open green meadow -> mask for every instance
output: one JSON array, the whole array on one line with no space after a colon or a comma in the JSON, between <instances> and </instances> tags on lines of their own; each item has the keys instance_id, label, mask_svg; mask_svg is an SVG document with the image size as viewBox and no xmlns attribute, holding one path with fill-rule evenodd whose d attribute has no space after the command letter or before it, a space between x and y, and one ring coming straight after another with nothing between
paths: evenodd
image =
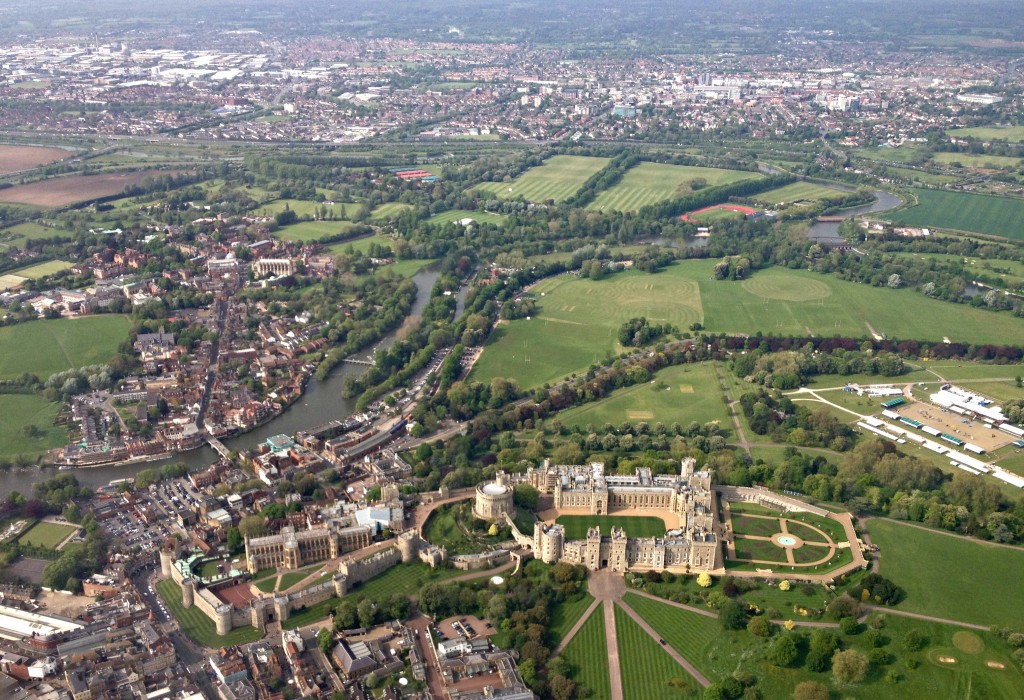
<instances>
[{"instance_id":1,"label":"open green meadow","mask_svg":"<svg viewBox=\"0 0 1024 700\"><path fill-rule=\"evenodd\" d=\"M347 219L354 215L361 205L354 203L336 202L332 204L307 200L285 199L278 199L266 203L252 210L253 214L263 216L273 216L287 209L295 212L298 217L317 217L326 212L326 219L333 215L334 219Z\"/></svg>"},{"instance_id":2,"label":"open green meadow","mask_svg":"<svg viewBox=\"0 0 1024 700\"><path fill-rule=\"evenodd\" d=\"M652 638L617 605L615 611L615 621L624 698L632 700L677 700L682 697L694 696L698 688L696 681Z\"/></svg>"},{"instance_id":3,"label":"open green meadow","mask_svg":"<svg viewBox=\"0 0 1024 700\"><path fill-rule=\"evenodd\" d=\"M871 160L906 163L912 163L919 160L923 157L924 149L922 145L906 143L896 148L884 147L855 149L853 155Z\"/></svg>"},{"instance_id":4,"label":"open green meadow","mask_svg":"<svg viewBox=\"0 0 1024 700\"><path fill-rule=\"evenodd\" d=\"M319 566L306 567L307 568L285 573L280 578L279 590L283 591L287 590L301 581L319 568Z\"/></svg>"},{"instance_id":5,"label":"open green meadow","mask_svg":"<svg viewBox=\"0 0 1024 700\"><path fill-rule=\"evenodd\" d=\"M978 541L931 532L889 520L873 519L867 525L873 542L881 551L881 574L892 580L907 592L906 600L898 606L904 610L977 624L1004 626L1024 629L1024 590L1019 583L1024 567L1024 550L999 547Z\"/></svg>"},{"instance_id":6,"label":"open green meadow","mask_svg":"<svg viewBox=\"0 0 1024 700\"><path fill-rule=\"evenodd\" d=\"M580 539L585 539L589 527L598 527L603 535L608 535L613 527L621 527L629 537L660 537L665 535L666 529L665 524L660 518L636 516L606 515L560 515L555 522L565 527L565 540Z\"/></svg>"},{"instance_id":7,"label":"open green meadow","mask_svg":"<svg viewBox=\"0 0 1024 700\"><path fill-rule=\"evenodd\" d=\"M385 221L395 218L403 212L414 208L412 205L399 202L387 202L376 207L372 212L370 218L375 221Z\"/></svg>"},{"instance_id":8,"label":"open green meadow","mask_svg":"<svg viewBox=\"0 0 1024 700\"><path fill-rule=\"evenodd\" d=\"M213 649L250 643L263 637L262 631L252 626L246 626L233 629L226 635L217 635L215 623L195 606L185 609L182 603L181 587L172 579L166 579L156 583L156 589L171 613L176 618L182 629L191 639L203 646Z\"/></svg>"},{"instance_id":9,"label":"open green meadow","mask_svg":"<svg viewBox=\"0 0 1024 700\"><path fill-rule=\"evenodd\" d=\"M825 198L834 197L844 194L844 191L811 182L802 181L764 192L755 196L758 201L770 204L784 204L791 205L803 203L812 204Z\"/></svg>"},{"instance_id":10,"label":"open green meadow","mask_svg":"<svg viewBox=\"0 0 1024 700\"><path fill-rule=\"evenodd\" d=\"M675 197L680 197L693 192L690 183L696 179L704 179L707 186L723 185L763 176L753 172L646 162L642 162L627 171L620 181L610 188L601 192L586 208L595 210L636 211L645 206Z\"/></svg>"},{"instance_id":11,"label":"open green meadow","mask_svg":"<svg viewBox=\"0 0 1024 700\"><path fill-rule=\"evenodd\" d=\"M885 219L913 226L945 228L1015 239L1024 239L1024 199L945 191L920 189L913 191L919 201L917 205L880 215Z\"/></svg>"},{"instance_id":12,"label":"open green meadow","mask_svg":"<svg viewBox=\"0 0 1024 700\"><path fill-rule=\"evenodd\" d=\"M127 316L106 314L72 319L38 320L0 328L0 379L14 379L29 371L44 380L51 374L75 367L107 362L115 355L118 346L126 337L131 324Z\"/></svg>"},{"instance_id":13,"label":"open green meadow","mask_svg":"<svg viewBox=\"0 0 1024 700\"><path fill-rule=\"evenodd\" d=\"M444 212L431 217L426 222L435 225L453 223L468 218L478 223L492 224L502 226L509 220L507 215L483 211L475 211L455 209Z\"/></svg>"},{"instance_id":14,"label":"open green meadow","mask_svg":"<svg viewBox=\"0 0 1024 700\"><path fill-rule=\"evenodd\" d=\"M639 421L687 424L691 421L705 422L717 419L726 433L731 422L712 363L702 363L669 367L658 372L654 383L640 384L617 390L604 399L567 410L558 415L558 419L567 426L592 427L596 430L606 423L618 425L625 421Z\"/></svg>"},{"instance_id":15,"label":"open green meadow","mask_svg":"<svg viewBox=\"0 0 1024 700\"><path fill-rule=\"evenodd\" d=\"M342 253L347 253L349 250L367 253L370 247L375 244L384 247L393 248L395 241L389 238L376 234L367 236L347 241L331 244L326 249L330 254L335 255Z\"/></svg>"},{"instance_id":16,"label":"open green meadow","mask_svg":"<svg viewBox=\"0 0 1024 700\"><path fill-rule=\"evenodd\" d=\"M1004 127L992 126L990 127L974 127L949 130L947 133L952 136L972 138L987 140L1004 140L1015 143L1024 142L1024 126L1014 126Z\"/></svg>"},{"instance_id":17,"label":"open green meadow","mask_svg":"<svg viewBox=\"0 0 1024 700\"><path fill-rule=\"evenodd\" d=\"M745 631L724 632L716 620L632 594L626 594L625 602L646 620L674 649L714 682L739 670L757 677L757 687L764 698L789 698L798 682L817 681L831 690L831 697L854 698L865 700L929 700L933 698L980 699L1019 699L1024 676L1009 655L1010 649L1002 640L986 632L968 632L953 626L886 615L882 629L882 650L887 653L883 663L872 663L864 682L851 685L838 685L830 671L812 672L805 668L803 652L794 667L780 668L769 663L766 658L769 642L762 642ZM868 656L872 648L863 632L856 635L840 635L842 648L854 648ZM906 652L901 645L902 636L913 630L924 637L926 645L921 652ZM918 662L912 670L906 664L911 658ZM797 630L802 637L809 633ZM895 678L886 678L891 671Z\"/></svg>"},{"instance_id":18,"label":"open green meadow","mask_svg":"<svg viewBox=\"0 0 1024 700\"><path fill-rule=\"evenodd\" d=\"M53 228L34 222L25 222L0 231L0 243L23 248L27 241L43 238L51 238L57 236L69 237L70 233L64 229Z\"/></svg>"},{"instance_id":19,"label":"open green meadow","mask_svg":"<svg viewBox=\"0 0 1024 700\"><path fill-rule=\"evenodd\" d=\"M540 202L551 200L558 202L571 197L592 176L604 168L610 159L593 157L558 155L549 159L539 166L530 169L511 182L496 182L479 184L475 189L481 192L488 193L499 199L510 199L521 197L527 201Z\"/></svg>"},{"instance_id":20,"label":"open green meadow","mask_svg":"<svg viewBox=\"0 0 1024 700\"><path fill-rule=\"evenodd\" d=\"M834 336L870 337L872 330L889 338L941 341L943 337L970 342L1000 343L1024 333L1024 321L1014 316L932 300L910 289L893 290L849 282L807 271L774 267L761 270L742 282L712 280L712 271L716 261L692 260L675 264L654 275L630 270L597 281L565 275L543 280L531 291L539 303L536 316L499 324L471 376L485 383L496 376L513 377L526 389L557 380L620 351L616 336L621 323L640 315L659 323L668 322L683 330L700 321L709 332Z\"/></svg>"},{"instance_id":21,"label":"open green meadow","mask_svg":"<svg viewBox=\"0 0 1024 700\"><path fill-rule=\"evenodd\" d=\"M946 165L955 163L959 163L963 166L969 168L994 169L1015 169L1024 163L1024 159L1014 157L979 154L938 152L934 154L931 159L934 162Z\"/></svg>"},{"instance_id":22,"label":"open green meadow","mask_svg":"<svg viewBox=\"0 0 1024 700\"><path fill-rule=\"evenodd\" d=\"M78 526L39 521L27 531L18 538L19 543L52 549L78 530Z\"/></svg>"},{"instance_id":23,"label":"open green meadow","mask_svg":"<svg viewBox=\"0 0 1024 700\"><path fill-rule=\"evenodd\" d=\"M604 616L602 608L598 607L590 616L573 639L562 652L562 656L573 669L572 678L590 691L590 697L597 699L610 698L610 684Z\"/></svg>"},{"instance_id":24,"label":"open green meadow","mask_svg":"<svg viewBox=\"0 0 1024 700\"><path fill-rule=\"evenodd\" d=\"M977 269L979 273L1002 278L1009 285L1018 285L1024 282L1024 263L1019 261L993 258L989 259L937 253L926 253L928 254L896 252L890 254L897 258L911 258L917 260L927 260L942 264L953 262L962 263L969 268Z\"/></svg>"},{"instance_id":25,"label":"open green meadow","mask_svg":"<svg viewBox=\"0 0 1024 700\"><path fill-rule=\"evenodd\" d=\"M351 595L365 596L374 600L378 600L397 594L408 596L414 594L418 589L431 582L440 581L465 573L454 569L444 568L433 569L425 564L417 562L412 564L399 564L393 567L386 572L356 587ZM481 575L487 573L482 571Z\"/></svg>"},{"instance_id":26,"label":"open green meadow","mask_svg":"<svg viewBox=\"0 0 1024 700\"><path fill-rule=\"evenodd\" d=\"M594 602L594 598L589 594L584 594L579 597L562 602L556 605L552 613L549 629L552 636L552 642L557 645L586 611L589 606Z\"/></svg>"},{"instance_id":27,"label":"open green meadow","mask_svg":"<svg viewBox=\"0 0 1024 700\"><path fill-rule=\"evenodd\" d=\"M314 241L327 237L346 233L355 227L354 223L343 221L303 221L279 229L274 235L285 241L302 243Z\"/></svg>"},{"instance_id":28,"label":"open green meadow","mask_svg":"<svg viewBox=\"0 0 1024 700\"><path fill-rule=\"evenodd\" d=\"M44 453L50 449L61 447L67 443L68 437L67 429L53 424L61 407L60 404L49 402L38 394L0 394L0 414L4 417L0 422L0 458L9 458L19 455L35 457ZM32 437L25 433L27 426L33 426L38 433L38 437Z\"/></svg>"},{"instance_id":29,"label":"open green meadow","mask_svg":"<svg viewBox=\"0 0 1024 700\"><path fill-rule=\"evenodd\" d=\"M62 271L68 269L74 265L65 261L56 260L41 263L27 267L13 270L9 273L30 279L39 279Z\"/></svg>"}]
</instances>

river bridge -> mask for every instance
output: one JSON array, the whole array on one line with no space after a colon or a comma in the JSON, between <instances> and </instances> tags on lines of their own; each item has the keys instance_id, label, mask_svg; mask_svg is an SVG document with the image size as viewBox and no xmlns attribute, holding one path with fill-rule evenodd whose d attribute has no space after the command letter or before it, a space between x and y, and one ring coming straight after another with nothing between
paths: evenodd
<instances>
[{"instance_id":1,"label":"river bridge","mask_svg":"<svg viewBox=\"0 0 1024 700\"><path fill-rule=\"evenodd\" d=\"M367 366L373 366L374 362L367 360L363 360L352 358L346 358L341 361L348 363Z\"/></svg>"},{"instance_id":2,"label":"river bridge","mask_svg":"<svg viewBox=\"0 0 1024 700\"><path fill-rule=\"evenodd\" d=\"M208 444L224 458L228 458L231 451L217 438L208 434L207 439Z\"/></svg>"}]
</instances>

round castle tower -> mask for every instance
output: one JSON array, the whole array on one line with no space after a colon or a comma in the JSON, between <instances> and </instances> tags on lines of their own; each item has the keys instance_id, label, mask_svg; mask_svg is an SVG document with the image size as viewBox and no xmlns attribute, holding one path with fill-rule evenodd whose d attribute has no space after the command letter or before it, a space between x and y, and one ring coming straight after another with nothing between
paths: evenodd
<instances>
[{"instance_id":1,"label":"round castle tower","mask_svg":"<svg viewBox=\"0 0 1024 700\"><path fill-rule=\"evenodd\" d=\"M513 500L513 491L507 475L503 472L498 472L494 481L483 483L477 486L473 512L474 516L481 519L492 521L503 519L505 515L513 518L516 513Z\"/></svg>"},{"instance_id":2,"label":"round castle tower","mask_svg":"<svg viewBox=\"0 0 1024 700\"><path fill-rule=\"evenodd\" d=\"M194 604L194 598L195 592L193 579L191 577L183 579L181 586L182 594L182 601L183 607L187 609L192 607Z\"/></svg>"}]
</instances>

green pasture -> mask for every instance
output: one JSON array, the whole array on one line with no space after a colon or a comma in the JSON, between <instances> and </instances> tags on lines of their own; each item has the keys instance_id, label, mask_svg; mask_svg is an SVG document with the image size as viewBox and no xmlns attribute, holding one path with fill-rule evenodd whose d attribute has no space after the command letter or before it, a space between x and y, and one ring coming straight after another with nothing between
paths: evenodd
<instances>
[{"instance_id":1,"label":"green pasture","mask_svg":"<svg viewBox=\"0 0 1024 700\"><path fill-rule=\"evenodd\" d=\"M764 192L755 196L758 201L773 205L784 204L791 205L804 203L813 204L820 200L843 195L842 191L812 182L802 181Z\"/></svg>"},{"instance_id":2,"label":"green pasture","mask_svg":"<svg viewBox=\"0 0 1024 700\"><path fill-rule=\"evenodd\" d=\"M572 676L574 680L587 688L591 693L590 697L597 699L610 697L610 685L607 644L603 610L599 606L593 612L575 636L562 652L562 656L573 669Z\"/></svg>"},{"instance_id":3,"label":"green pasture","mask_svg":"<svg viewBox=\"0 0 1024 700\"><path fill-rule=\"evenodd\" d=\"M597 430L606 423L618 425L625 421L635 422L639 421L687 424L691 421L705 422L719 420L725 434L732 424L726 405L722 402L722 392L712 363L700 363L670 367L657 372L655 382L636 385L617 390L606 398L564 411L557 417L566 426L592 427Z\"/></svg>"},{"instance_id":4,"label":"green pasture","mask_svg":"<svg viewBox=\"0 0 1024 700\"><path fill-rule=\"evenodd\" d=\"M185 608L182 603L181 587L172 579L165 579L156 584L157 591L173 616L176 618L182 629L191 639L203 646L213 649L250 643L263 637L262 631L252 626L245 626L233 629L226 635L217 635L215 623L197 607Z\"/></svg>"},{"instance_id":5,"label":"green pasture","mask_svg":"<svg viewBox=\"0 0 1024 700\"><path fill-rule=\"evenodd\" d=\"M355 239L328 245L326 249L331 255L336 255L340 253L348 253L350 249L354 252L368 253L370 247L374 244L394 249L395 240L376 234Z\"/></svg>"},{"instance_id":6,"label":"green pasture","mask_svg":"<svg viewBox=\"0 0 1024 700\"><path fill-rule=\"evenodd\" d=\"M385 221L391 219L397 218L402 212L410 210L414 208L412 205L399 202L387 202L376 207L371 213L370 219L374 221Z\"/></svg>"},{"instance_id":7,"label":"green pasture","mask_svg":"<svg viewBox=\"0 0 1024 700\"><path fill-rule=\"evenodd\" d=\"M891 579L906 591L907 598L898 606L904 610L982 625L1008 626L1024 630L1024 590L1019 583L1024 567L1024 550L997 546L979 541L927 531L889 520L873 519L867 525L873 542L881 550L881 574Z\"/></svg>"},{"instance_id":8,"label":"green pasture","mask_svg":"<svg viewBox=\"0 0 1024 700\"><path fill-rule=\"evenodd\" d=\"M355 227L353 223L345 221L303 221L279 229L274 235L284 241L303 243L316 241L327 237L346 233Z\"/></svg>"},{"instance_id":9,"label":"green pasture","mask_svg":"<svg viewBox=\"0 0 1024 700\"><path fill-rule=\"evenodd\" d=\"M1015 239L1024 239L1024 199L937 190L919 189L914 191L918 204L881 215L884 219L913 226L944 228Z\"/></svg>"},{"instance_id":10,"label":"green pasture","mask_svg":"<svg viewBox=\"0 0 1024 700\"><path fill-rule=\"evenodd\" d=\"M696 179L704 179L707 186L725 185L744 180L762 177L753 172L646 162L642 162L627 171L619 182L610 188L601 192L586 208L591 210L636 211L645 206L668 199L683 196L692 192L691 182Z\"/></svg>"},{"instance_id":11,"label":"green pasture","mask_svg":"<svg viewBox=\"0 0 1024 700\"><path fill-rule=\"evenodd\" d=\"M44 380L52 374L71 368L107 362L115 355L118 345L126 338L130 325L128 317L122 315L106 314L70 319L38 320L0 328L0 379L15 379L25 372L33 373Z\"/></svg>"},{"instance_id":12,"label":"green pasture","mask_svg":"<svg viewBox=\"0 0 1024 700\"><path fill-rule=\"evenodd\" d=\"M603 535L609 535L612 527L621 527L629 537L635 538L642 537L660 537L665 535L666 529L665 524L660 518L635 516L607 515L560 515L555 522L565 527L565 540L585 539L589 527L598 527Z\"/></svg>"},{"instance_id":13,"label":"green pasture","mask_svg":"<svg viewBox=\"0 0 1024 700\"><path fill-rule=\"evenodd\" d=\"M1024 142L1024 126L1011 126L1005 127L992 126L988 127L977 127L954 129L946 132L951 136L964 137L985 140L1005 140L1009 142L1017 143Z\"/></svg>"},{"instance_id":14,"label":"green pasture","mask_svg":"<svg viewBox=\"0 0 1024 700\"><path fill-rule=\"evenodd\" d=\"M682 697L694 696L698 688L697 683L689 673L675 662L669 654L618 606L615 607L615 617L622 685L624 697L633 700L677 700Z\"/></svg>"},{"instance_id":15,"label":"green pasture","mask_svg":"<svg viewBox=\"0 0 1024 700\"><path fill-rule=\"evenodd\" d=\"M498 225L504 225L508 220L508 216L501 214L483 211L475 211L455 209L444 212L431 217L426 222L435 225L453 223L467 218L471 219L476 223L482 223Z\"/></svg>"},{"instance_id":16,"label":"green pasture","mask_svg":"<svg viewBox=\"0 0 1024 700\"><path fill-rule=\"evenodd\" d=\"M853 151L854 155L871 160L907 163L913 163L921 160L925 151L924 147L919 144L905 144L895 148L886 147L870 148L860 148Z\"/></svg>"},{"instance_id":17,"label":"green pasture","mask_svg":"<svg viewBox=\"0 0 1024 700\"><path fill-rule=\"evenodd\" d=\"M984 274L991 276L997 276L1003 279L1007 285L1017 285L1024 284L1024 263L1019 261L996 258L985 258L965 257L957 255L937 253L917 253L896 252L887 254L897 258L910 258L916 260L934 261L938 266L950 263L961 263L968 269L975 269Z\"/></svg>"},{"instance_id":18,"label":"green pasture","mask_svg":"<svg viewBox=\"0 0 1024 700\"><path fill-rule=\"evenodd\" d=\"M932 156L932 161L946 165L958 163L967 168L996 169L1016 169L1024 163L1024 159L1015 157L981 154L939 152Z\"/></svg>"},{"instance_id":19,"label":"green pasture","mask_svg":"<svg viewBox=\"0 0 1024 700\"><path fill-rule=\"evenodd\" d=\"M496 182L480 184L474 189L494 196L499 199L510 199L521 197L529 201L540 202L551 200L558 202L570 197L592 176L604 168L610 159L579 156L557 155L547 160L541 165L530 169L511 182Z\"/></svg>"},{"instance_id":20,"label":"green pasture","mask_svg":"<svg viewBox=\"0 0 1024 700\"><path fill-rule=\"evenodd\" d=\"M66 428L53 424L61 407L60 404L49 402L39 394L0 394L0 413L4 418L0 422L0 458L9 458L21 455L31 458L41 455L50 449L61 447L67 444L68 434ZM34 426L39 432L38 437L30 437L25 431L28 426Z\"/></svg>"},{"instance_id":21,"label":"green pasture","mask_svg":"<svg viewBox=\"0 0 1024 700\"><path fill-rule=\"evenodd\" d=\"M578 597L557 604L553 610L549 628L552 638L552 643L558 645L594 601L594 599L590 594L584 594Z\"/></svg>"},{"instance_id":22,"label":"green pasture","mask_svg":"<svg viewBox=\"0 0 1024 700\"><path fill-rule=\"evenodd\" d=\"M0 231L0 243L7 244L17 247L23 247L27 241L58 236L70 237L70 233L66 230L45 226L36 222L25 222Z\"/></svg>"},{"instance_id":23,"label":"green pasture","mask_svg":"<svg viewBox=\"0 0 1024 700\"><path fill-rule=\"evenodd\" d=\"M916 184L940 186L956 182L961 178L950 175L943 175L911 168L904 168L892 166L886 166L888 172L892 173L894 176L902 178Z\"/></svg>"},{"instance_id":24,"label":"green pasture","mask_svg":"<svg viewBox=\"0 0 1024 700\"><path fill-rule=\"evenodd\" d=\"M42 278L62 271L68 269L74 265L65 261L56 260L54 261L49 261L30 266L9 271L9 274L11 274L34 280Z\"/></svg>"},{"instance_id":25,"label":"green pasture","mask_svg":"<svg viewBox=\"0 0 1024 700\"><path fill-rule=\"evenodd\" d=\"M53 549L79 529L77 526L39 521L27 531L18 538L19 543L46 548Z\"/></svg>"}]
</instances>

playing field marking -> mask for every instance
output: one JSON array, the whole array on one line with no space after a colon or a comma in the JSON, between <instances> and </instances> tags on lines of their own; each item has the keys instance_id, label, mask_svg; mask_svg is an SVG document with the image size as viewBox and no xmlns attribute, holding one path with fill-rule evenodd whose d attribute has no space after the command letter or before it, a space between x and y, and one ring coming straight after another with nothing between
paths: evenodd
<instances>
[{"instance_id":1,"label":"playing field marking","mask_svg":"<svg viewBox=\"0 0 1024 700\"><path fill-rule=\"evenodd\" d=\"M654 418L654 413L649 411L626 410L626 414L627 418L631 420L648 420Z\"/></svg>"},{"instance_id":2,"label":"playing field marking","mask_svg":"<svg viewBox=\"0 0 1024 700\"><path fill-rule=\"evenodd\" d=\"M692 385L686 384L678 386L681 393L690 394L694 393L694 389Z\"/></svg>"}]
</instances>

